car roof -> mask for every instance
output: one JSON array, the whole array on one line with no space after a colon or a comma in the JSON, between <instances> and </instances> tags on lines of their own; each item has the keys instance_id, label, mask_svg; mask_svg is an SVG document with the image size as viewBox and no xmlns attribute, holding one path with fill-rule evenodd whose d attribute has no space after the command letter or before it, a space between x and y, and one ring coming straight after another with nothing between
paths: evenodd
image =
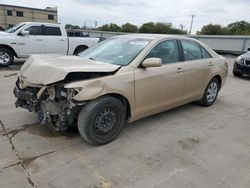
<instances>
[{"instance_id":1,"label":"car roof","mask_svg":"<svg viewBox=\"0 0 250 188\"><path fill-rule=\"evenodd\" d=\"M53 23L39 22L23 22L19 24L42 24L47 25L60 26L60 24Z\"/></svg>"},{"instance_id":2,"label":"car roof","mask_svg":"<svg viewBox=\"0 0 250 188\"><path fill-rule=\"evenodd\" d=\"M139 38L149 39L153 40L158 39L169 39L167 38L172 39L186 39L193 40L189 38L182 35L175 35L159 34L129 34L127 35L120 35L115 37L124 37Z\"/></svg>"}]
</instances>

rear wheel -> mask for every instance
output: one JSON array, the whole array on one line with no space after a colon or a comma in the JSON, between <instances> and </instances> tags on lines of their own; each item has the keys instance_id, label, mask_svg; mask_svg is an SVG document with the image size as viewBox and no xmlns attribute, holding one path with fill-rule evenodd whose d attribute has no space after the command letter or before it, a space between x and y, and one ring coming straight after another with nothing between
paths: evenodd
<instances>
[{"instance_id":1,"label":"rear wheel","mask_svg":"<svg viewBox=\"0 0 250 188\"><path fill-rule=\"evenodd\" d=\"M14 58L13 54L12 53L9 49L5 48L0 48L0 66L4 67L8 66L13 62Z\"/></svg>"},{"instance_id":2,"label":"rear wheel","mask_svg":"<svg viewBox=\"0 0 250 188\"><path fill-rule=\"evenodd\" d=\"M86 50L88 47L86 46L80 46L76 48L74 52L74 55L78 55L82 52Z\"/></svg>"},{"instance_id":3,"label":"rear wheel","mask_svg":"<svg viewBox=\"0 0 250 188\"><path fill-rule=\"evenodd\" d=\"M106 144L114 140L118 136L122 129L124 125L125 121L125 114L126 110L122 102L115 98L110 96L105 96L88 103L81 111L78 118L78 129L81 135L85 140L91 144L96 145L101 145Z\"/></svg>"},{"instance_id":4,"label":"rear wheel","mask_svg":"<svg viewBox=\"0 0 250 188\"><path fill-rule=\"evenodd\" d=\"M207 86L203 95L203 97L198 103L203 106L206 106L207 107L212 105L216 101L220 87L219 81L215 78L213 78L209 83Z\"/></svg>"}]
</instances>

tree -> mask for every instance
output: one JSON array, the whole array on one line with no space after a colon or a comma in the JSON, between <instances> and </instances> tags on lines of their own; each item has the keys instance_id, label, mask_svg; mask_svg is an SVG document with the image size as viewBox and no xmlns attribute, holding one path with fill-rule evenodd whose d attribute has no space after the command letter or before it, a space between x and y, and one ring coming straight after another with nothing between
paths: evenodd
<instances>
[{"instance_id":1,"label":"tree","mask_svg":"<svg viewBox=\"0 0 250 188\"><path fill-rule=\"evenodd\" d=\"M121 32L129 32L134 33L138 32L138 27L135 25L128 23L124 24L121 26Z\"/></svg>"},{"instance_id":2,"label":"tree","mask_svg":"<svg viewBox=\"0 0 250 188\"><path fill-rule=\"evenodd\" d=\"M142 33L149 33L166 34L187 34L187 32L186 31L182 31L181 29L174 28L171 23L165 23L157 22L159 23L147 22L149 23L145 23L140 27L139 32Z\"/></svg>"},{"instance_id":3,"label":"tree","mask_svg":"<svg viewBox=\"0 0 250 188\"><path fill-rule=\"evenodd\" d=\"M80 26L76 25L66 24L65 27L66 30L79 29L80 29Z\"/></svg>"},{"instance_id":4,"label":"tree","mask_svg":"<svg viewBox=\"0 0 250 188\"><path fill-rule=\"evenodd\" d=\"M235 22L230 24L227 26L229 31L230 31L230 34L235 35L250 35L250 23L245 21L238 21L240 22Z\"/></svg>"},{"instance_id":5,"label":"tree","mask_svg":"<svg viewBox=\"0 0 250 188\"><path fill-rule=\"evenodd\" d=\"M147 22L149 23L145 23L139 28L139 32L142 33L154 33L155 24L152 22Z\"/></svg>"},{"instance_id":6,"label":"tree","mask_svg":"<svg viewBox=\"0 0 250 188\"><path fill-rule=\"evenodd\" d=\"M203 27L200 32L197 32L197 34L214 35L250 35L250 23L245 21L238 21L240 22L235 22L230 24L225 27L224 27L220 25L215 25L211 24L203 26Z\"/></svg>"},{"instance_id":7,"label":"tree","mask_svg":"<svg viewBox=\"0 0 250 188\"><path fill-rule=\"evenodd\" d=\"M105 31L118 32L122 29L116 24L112 23L108 24L106 24L99 27L98 26L98 30L103 31Z\"/></svg>"},{"instance_id":8,"label":"tree","mask_svg":"<svg viewBox=\"0 0 250 188\"><path fill-rule=\"evenodd\" d=\"M197 32L197 34L206 35L223 35L228 34L228 32L227 28L223 27L222 26L217 24L213 25L214 24L210 24L203 26L203 27L200 32Z\"/></svg>"},{"instance_id":9,"label":"tree","mask_svg":"<svg viewBox=\"0 0 250 188\"><path fill-rule=\"evenodd\" d=\"M153 31L155 32L153 33L162 34L168 34L172 33L172 24L168 23L156 23Z\"/></svg>"},{"instance_id":10,"label":"tree","mask_svg":"<svg viewBox=\"0 0 250 188\"><path fill-rule=\"evenodd\" d=\"M223 27L221 25L215 24L217 25L209 24L204 26L203 26L201 30L198 34L205 35L223 35Z\"/></svg>"}]
</instances>

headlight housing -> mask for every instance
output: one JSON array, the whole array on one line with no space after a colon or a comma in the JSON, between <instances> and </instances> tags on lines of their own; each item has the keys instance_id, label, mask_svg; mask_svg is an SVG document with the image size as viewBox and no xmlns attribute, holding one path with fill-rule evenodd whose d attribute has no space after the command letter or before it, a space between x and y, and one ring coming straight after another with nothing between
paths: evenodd
<instances>
[{"instance_id":1,"label":"headlight housing","mask_svg":"<svg viewBox=\"0 0 250 188\"><path fill-rule=\"evenodd\" d=\"M72 98L76 96L77 94L81 92L83 88L79 87L77 88L72 88L68 89L70 98Z\"/></svg>"},{"instance_id":2,"label":"headlight housing","mask_svg":"<svg viewBox=\"0 0 250 188\"><path fill-rule=\"evenodd\" d=\"M239 64L242 64L243 66L244 62L244 60L240 55L236 60L235 62Z\"/></svg>"}]
</instances>

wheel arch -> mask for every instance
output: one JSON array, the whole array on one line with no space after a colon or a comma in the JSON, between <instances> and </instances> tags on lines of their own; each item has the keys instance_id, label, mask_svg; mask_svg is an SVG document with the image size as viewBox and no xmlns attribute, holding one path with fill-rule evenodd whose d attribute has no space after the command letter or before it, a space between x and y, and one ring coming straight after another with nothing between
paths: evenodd
<instances>
[{"instance_id":1,"label":"wheel arch","mask_svg":"<svg viewBox=\"0 0 250 188\"><path fill-rule=\"evenodd\" d=\"M126 108L126 120L128 120L131 116L131 105L128 99L124 95L116 93L107 93L109 94L105 94L99 97L111 96L117 99L123 103Z\"/></svg>"},{"instance_id":2,"label":"wheel arch","mask_svg":"<svg viewBox=\"0 0 250 188\"><path fill-rule=\"evenodd\" d=\"M0 48L5 48L11 51L15 57L18 57L16 52L11 46L3 44L0 44Z\"/></svg>"},{"instance_id":3,"label":"wheel arch","mask_svg":"<svg viewBox=\"0 0 250 188\"><path fill-rule=\"evenodd\" d=\"M221 89L222 81L222 77L218 74L213 77L214 78L218 80L220 89Z\"/></svg>"},{"instance_id":4,"label":"wheel arch","mask_svg":"<svg viewBox=\"0 0 250 188\"><path fill-rule=\"evenodd\" d=\"M77 49L81 48L85 48L85 50L89 48L87 45L78 45L74 50L73 54L75 55L77 50Z\"/></svg>"}]
</instances>

